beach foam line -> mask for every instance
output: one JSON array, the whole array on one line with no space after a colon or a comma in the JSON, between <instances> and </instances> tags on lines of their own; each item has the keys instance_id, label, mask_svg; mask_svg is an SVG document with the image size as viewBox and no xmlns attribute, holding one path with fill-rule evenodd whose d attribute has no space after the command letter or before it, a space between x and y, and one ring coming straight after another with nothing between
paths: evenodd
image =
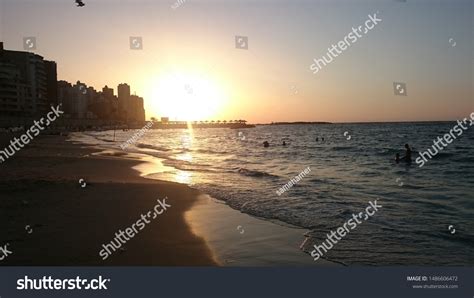
<instances>
[{"instance_id":1,"label":"beach foam line","mask_svg":"<svg viewBox=\"0 0 474 298\"><path fill-rule=\"evenodd\" d=\"M340 266L334 262L322 260L316 264L306 253L301 251L299 247L307 230L295 227L291 227L286 224L282 225L252 216L233 209L224 202L206 195L200 195L195 205L185 213L186 222L190 225L193 233L205 239L219 263L224 266Z\"/></svg>"}]
</instances>

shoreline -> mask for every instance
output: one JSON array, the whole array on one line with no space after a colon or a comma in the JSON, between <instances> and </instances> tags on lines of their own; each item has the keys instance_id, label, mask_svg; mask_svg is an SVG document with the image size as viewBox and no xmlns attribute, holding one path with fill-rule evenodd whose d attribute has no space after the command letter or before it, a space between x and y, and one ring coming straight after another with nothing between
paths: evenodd
<instances>
[{"instance_id":1,"label":"shoreline","mask_svg":"<svg viewBox=\"0 0 474 298\"><path fill-rule=\"evenodd\" d=\"M185 212L185 219L194 234L204 239L206 243L211 250L214 258L220 266L341 266L342 264L322 258L315 262L307 249L307 234L309 230L281 222L279 223L250 215L233 208L226 203L190 186L183 182L175 182L191 188L198 192L197 200L189 210ZM142 177L157 181L170 181L162 180L164 172L173 168L163 165L161 158L143 154L142 162L133 168L140 172ZM135 154L141 157L141 153L128 153L129 155ZM112 146L103 152L114 150ZM237 250L236 246L241 246Z\"/></svg>"},{"instance_id":2,"label":"shoreline","mask_svg":"<svg viewBox=\"0 0 474 298\"><path fill-rule=\"evenodd\" d=\"M13 254L2 261L1 265L16 266L216 266L217 262L203 239L193 234L184 219L184 214L196 201L198 192L184 185L176 183L154 180L144 178L132 168L143 162L135 157L125 154L106 152L98 148L66 141L66 138L58 136L40 136L27 147L22 149L6 162L1 164L0 193L0 208L6 214L0 217L2 228L0 239L2 244L8 243ZM105 261L98 255L103 244L107 244L114 238L117 231L126 229L138 218L156 205L156 200L166 197L170 198L166 201L173 206L132 239ZM0 135L0 145L6 144L12 135ZM82 188L79 179L84 179L87 185Z\"/></svg>"},{"instance_id":3,"label":"shoreline","mask_svg":"<svg viewBox=\"0 0 474 298\"><path fill-rule=\"evenodd\" d=\"M4 265L42 265L157 266L340 266L324 259L314 262L310 255L300 250L306 230L257 218L241 212L185 184L161 180L146 176L166 168L158 158L85 143L59 136L43 136L1 166L16 175L0 178L1 193L15 192L15 198L1 199L1 208L13 212L3 219L6 233L0 239L15 249L16 254L4 261ZM156 204L156 200L166 197L173 207L104 261L99 256L99 251L115 237L114 233L129 226ZM51 250L52 245L54 253L47 257L38 256L33 247ZM34 231L28 235L22 228L28 224ZM83 189L78 180L83 178L87 185ZM60 235L61 241L54 240L55 235ZM59 216L53 209L62 211Z\"/></svg>"},{"instance_id":4,"label":"shoreline","mask_svg":"<svg viewBox=\"0 0 474 298\"><path fill-rule=\"evenodd\" d=\"M308 267L312 266L327 267L341 266L333 262L321 258L316 263L311 256L301 250L302 244L306 243L306 229L266 220L246 214L232 208L225 203L206 194L199 195L199 200L185 215L195 234L204 238L222 266L267 267Z\"/></svg>"}]
</instances>

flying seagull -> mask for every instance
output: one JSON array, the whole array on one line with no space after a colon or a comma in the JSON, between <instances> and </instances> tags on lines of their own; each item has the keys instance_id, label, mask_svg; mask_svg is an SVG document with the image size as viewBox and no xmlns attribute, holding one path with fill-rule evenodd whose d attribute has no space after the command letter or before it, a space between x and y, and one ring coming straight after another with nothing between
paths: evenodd
<instances>
[{"instance_id":1,"label":"flying seagull","mask_svg":"<svg viewBox=\"0 0 474 298\"><path fill-rule=\"evenodd\" d=\"M85 6L85 5L82 0L76 0L75 3L76 1L77 7L81 7Z\"/></svg>"}]
</instances>

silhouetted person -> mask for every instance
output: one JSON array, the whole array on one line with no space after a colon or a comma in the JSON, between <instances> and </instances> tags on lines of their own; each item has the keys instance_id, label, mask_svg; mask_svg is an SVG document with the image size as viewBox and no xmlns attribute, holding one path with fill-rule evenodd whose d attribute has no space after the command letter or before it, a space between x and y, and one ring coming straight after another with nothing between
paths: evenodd
<instances>
[{"instance_id":1,"label":"silhouetted person","mask_svg":"<svg viewBox=\"0 0 474 298\"><path fill-rule=\"evenodd\" d=\"M263 144L265 148L269 147L269 145L268 141L264 141Z\"/></svg>"},{"instance_id":2,"label":"silhouetted person","mask_svg":"<svg viewBox=\"0 0 474 298\"><path fill-rule=\"evenodd\" d=\"M316 139L316 142L320 141L319 140L318 136Z\"/></svg>"},{"instance_id":3,"label":"silhouetted person","mask_svg":"<svg viewBox=\"0 0 474 298\"><path fill-rule=\"evenodd\" d=\"M322 141L324 142L324 137L322 137Z\"/></svg>"},{"instance_id":4,"label":"silhouetted person","mask_svg":"<svg viewBox=\"0 0 474 298\"><path fill-rule=\"evenodd\" d=\"M400 161L400 154L398 153L396 153L395 162L398 164Z\"/></svg>"},{"instance_id":5,"label":"silhouetted person","mask_svg":"<svg viewBox=\"0 0 474 298\"><path fill-rule=\"evenodd\" d=\"M283 141L282 145L285 146L287 145L285 141Z\"/></svg>"},{"instance_id":6,"label":"silhouetted person","mask_svg":"<svg viewBox=\"0 0 474 298\"><path fill-rule=\"evenodd\" d=\"M412 151L408 144L405 144L406 152L405 151L405 155L402 159L406 162L409 163L413 162L412 161L411 155Z\"/></svg>"}]
</instances>

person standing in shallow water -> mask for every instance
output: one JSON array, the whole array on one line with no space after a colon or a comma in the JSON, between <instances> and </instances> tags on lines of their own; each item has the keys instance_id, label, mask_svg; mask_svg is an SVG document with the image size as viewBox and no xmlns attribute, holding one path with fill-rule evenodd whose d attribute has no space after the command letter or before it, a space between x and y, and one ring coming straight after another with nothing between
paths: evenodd
<instances>
[{"instance_id":1,"label":"person standing in shallow water","mask_svg":"<svg viewBox=\"0 0 474 298\"><path fill-rule=\"evenodd\" d=\"M404 157L400 158L400 154L398 153L397 153L395 158L395 162L398 163L401 161L405 161L406 163L410 163L412 162L412 158L411 157L412 151L409 145L410 144L405 144L406 152Z\"/></svg>"},{"instance_id":2,"label":"person standing in shallow water","mask_svg":"<svg viewBox=\"0 0 474 298\"><path fill-rule=\"evenodd\" d=\"M405 144L406 152L405 157L405 161L407 162L411 162L412 160L411 155L412 151L408 144Z\"/></svg>"},{"instance_id":3,"label":"person standing in shallow water","mask_svg":"<svg viewBox=\"0 0 474 298\"><path fill-rule=\"evenodd\" d=\"M411 155L412 151L409 145L410 144L405 144L406 151L405 156L401 159L408 163L411 163L412 161Z\"/></svg>"}]
</instances>

